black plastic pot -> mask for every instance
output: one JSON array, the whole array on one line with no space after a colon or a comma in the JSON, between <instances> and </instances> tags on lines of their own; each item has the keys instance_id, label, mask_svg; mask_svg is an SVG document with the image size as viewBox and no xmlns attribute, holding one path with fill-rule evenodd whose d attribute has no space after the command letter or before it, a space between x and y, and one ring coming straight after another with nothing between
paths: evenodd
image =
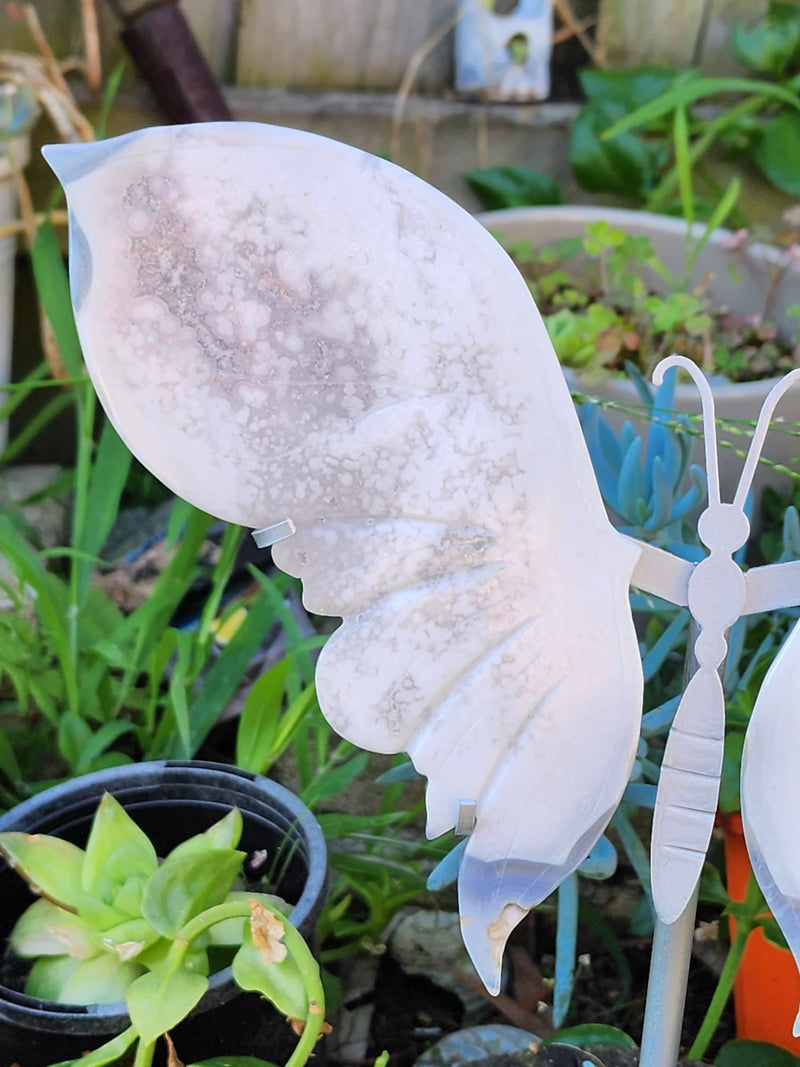
<instances>
[{"instance_id":1,"label":"black plastic pot","mask_svg":"<svg viewBox=\"0 0 800 1067\"><path fill-rule=\"evenodd\" d=\"M292 923L310 940L325 896L327 857L324 838L316 820L296 797L274 781L217 763L162 761L115 768L89 775L52 788L21 804L0 819L0 831L46 832L84 846L97 804L105 791L110 791L149 836L161 856L187 838L208 828L235 805L243 815L242 849L250 856L265 849L274 875L274 891L293 905ZM98 1047L130 1025L124 1004L72 1006L38 1000L0 983L0 1067L41 1067L79 1056ZM279 1063L286 1059L296 1041L285 1020L258 994L239 992L229 968L211 976L209 989L192 1014L171 1033L180 1056L186 1062L222 1054L259 1056ZM33 898L22 879L0 860L0 937L5 940L17 919Z\"/></svg>"}]
</instances>

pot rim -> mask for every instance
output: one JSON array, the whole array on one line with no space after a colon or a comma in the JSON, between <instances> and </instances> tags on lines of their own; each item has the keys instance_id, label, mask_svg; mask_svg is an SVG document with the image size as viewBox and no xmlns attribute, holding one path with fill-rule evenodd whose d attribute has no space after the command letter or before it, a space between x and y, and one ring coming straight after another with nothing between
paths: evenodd
<instances>
[{"instance_id":1,"label":"pot rim","mask_svg":"<svg viewBox=\"0 0 800 1067\"><path fill-rule=\"evenodd\" d=\"M148 803L152 805L180 798L158 797L158 783L199 789L208 788L207 774L221 775L230 780L229 786L244 791L232 797L231 805L246 801L248 793L255 799L261 793L276 805L276 811L289 817L289 828L295 831L298 843L303 842L308 868L301 895L294 905L290 920L295 927L312 925L327 883L327 849L323 833L315 817L296 795L273 780L232 765L203 761L159 760L108 768L61 783L22 802L0 818L0 831L32 828L50 814L63 813L66 818L70 809L63 806L72 796L76 802L86 801L93 793L99 797L106 788L124 801L126 790L148 784L135 779L153 778L153 794ZM85 1036L109 1036L130 1024L125 1002L95 1005L63 1005L58 1002L41 1000L0 985L0 1022L34 1030L59 1031L59 1020L85 1021ZM194 1011L203 1012L226 1002L242 992L233 980L231 966L209 976L209 986ZM240 806L244 819L248 817L247 809ZM250 818L263 818L254 811Z\"/></svg>"}]
</instances>

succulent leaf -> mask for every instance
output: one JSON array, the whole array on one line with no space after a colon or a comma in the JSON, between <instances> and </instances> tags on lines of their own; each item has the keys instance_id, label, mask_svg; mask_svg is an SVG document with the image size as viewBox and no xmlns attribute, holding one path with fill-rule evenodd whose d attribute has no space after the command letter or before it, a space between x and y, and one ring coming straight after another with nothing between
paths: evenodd
<instances>
[{"instance_id":1,"label":"succulent leaf","mask_svg":"<svg viewBox=\"0 0 800 1067\"><path fill-rule=\"evenodd\" d=\"M26 978L25 991L27 995L46 1001L63 1002L61 994L66 982L82 963L80 959L63 955L43 957L37 960Z\"/></svg>"},{"instance_id":2,"label":"succulent leaf","mask_svg":"<svg viewBox=\"0 0 800 1067\"><path fill-rule=\"evenodd\" d=\"M237 808L233 808L221 819L204 832L196 835L175 847L170 854L169 859L173 861L178 857L210 849L236 849L240 841L242 830L242 817L240 812Z\"/></svg>"},{"instance_id":3,"label":"succulent leaf","mask_svg":"<svg viewBox=\"0 0 800 1067\"><path fill-rule=\"evenodd\" d=\"M215 905L223 902L240 872L245 853L229 849L207 849L200 851L191 851L170 855L148 882L142 901L142 913L155 930L166 937L173 938L188 920Z\"/></svg>"},{"instance_id":4,"label":"succulent leaf","mask_svg":"<svg viewBox=\"0 0 800 1067\"><path fill-rule=\"evenodd\" d=\"M20 916L9 937L10 946L16 955L22 958L68 955L77 959L88 959L98 954L102 949L97 931L81 917L59 906L48 899L43 898L36 901Z\"/></svg>"},{"instance_id":5,"label":"succulent leaf","mask_svg":"<svg viewBox=\"0 0 800 1067\"><path fill-rule=\"evenodd\" d=\"M117 891L132 877L141 876L148 877L157 870L158 862L154 847L147 836L112 795L106 792L101 800L96 812L87 844L82 876L82 887L84 891L97 897L108 904L113 904Z\"/></svg>"},{"instance_id":6,"label":"succulent leaf","mask_svg":"<svg viewBox=\"0 0 800 1067\"><path fill-rule=\"evenodd\" d=\"M84 896L81 884L81 875L84 859L84 852L76 846L62 839L39 834L27 834L19 832L0 832L0 853L15 870L22 876L34 892L56 902L69 911L76 911Z\"/></svg>"},{"instance_id":7,"label":"succulent leaf","mask_svg":"<svg viewBox=\"0 0 800 1067\"><path fill-rule=\"evenodd\" d=\"M131 961L127 962L110 953L105 953L90 960L82 961L64 983L59 1000L67 1004L97 1004L116 1003L124 1000L129 986L143 972L143 968L136 962Z\"/></svg>"},{"instance_id":8,"label":"succulent leaf","mask_svg":"<svg viewBox=\"0 0 800 1067\"><path fill-rule=\"evenodd\" d=\"M267 997L283 1015L289 1018L304 1019L308 1011L308 1004L303 977L293 957L288 954L282 961L265 964L260 950L253 941L252 923L247 923L244 940L233 961L233 974L237 983L242 989L256 991Z\"/></svg>"},{"instance_id":9,"label":"succulent leaf","mask_svg":"<svg viewBox=\"0 0 800 1067\"><path fill-rule=\"evenodd\" d=\"M178 1024L196 1005L208 987L208 980L203 976L181 967L175 970L165 962L162 966L143 975L135 980L128 989L126 1001L131 1021L145 1045L156 1041L158 1037Z\"/></svg>"}]
</instances>

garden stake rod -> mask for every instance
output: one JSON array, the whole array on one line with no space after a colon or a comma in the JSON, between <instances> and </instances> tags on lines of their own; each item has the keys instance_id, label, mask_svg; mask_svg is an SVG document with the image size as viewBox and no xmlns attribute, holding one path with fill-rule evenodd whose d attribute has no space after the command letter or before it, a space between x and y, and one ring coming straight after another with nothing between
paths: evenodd
<instances>
[{"instance_id":1,"label":"garden stake rod","mask_svg":"<svg viewBox=\"0 0 800 1067\"><path fill-rule=\"evenodd\" d=\"M344 619L318 658L317 688L321 709L337 732L363 749L408 753L427 784L428 836L467 830L458 879L461 934L489 992L499 992L504 945L517 922L578 868L600 837L627 787L640 735L643 675L629 597L630 585L690 608L700 628L691 650L697 659L668 740L654 820L651 874L658 924L649 1029L644 1038L644 1067L670 1067L675 1061L697 882L711 831L719 785L724 707L717 671L726 654L725 630L738 616L800 603L800 561L740 571L731 557L749 536L744 504L775 405L800 372L786 376L765 401L733 502L720 501L711 389L694 363L675 355L657 367L656 378L683 370L696 380L703 406L710 499L697 528L709 555L696 565L619 533L609 522L562 370L525 283L501 248L479 223L433 188L390 163L315 135L246 122L144 129L97 145L63 145L44 150L66 190L69 209L71 289L87 366L114 426L140 460L179 495L218 517L256 529L279 567L302 580L308 610ZM800 744L800 630L794 628L762 685L745 741L741 793L745 834L755 874L797 960L800 956L800 782L795 763Z\"/></svg>"}]
</instances>

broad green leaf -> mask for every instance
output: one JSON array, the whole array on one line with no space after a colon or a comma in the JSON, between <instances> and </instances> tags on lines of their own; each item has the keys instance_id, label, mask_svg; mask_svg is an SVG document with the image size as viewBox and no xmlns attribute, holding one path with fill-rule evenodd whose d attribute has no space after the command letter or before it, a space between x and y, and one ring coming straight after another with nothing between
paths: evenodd
<instances>
[{"instance_id":1,"label":"broad green leaf","mask_svg":"<svg viewBox=\"0 0 800 1067\"><path fill-rule=\"evenodd\" d=\"M211 849L220 849L227 850L236 849L240 841L242 830L242 817L240 811L236 808L232 808L223 818L211 826L208 830L194 836L181 843L172 850L168 858L172 862L187 855Z\"/></svg>"},{"instance_id":2,"label":"broad green leaf","mask_svg":"<svg viewBox=\"0 0 800 1067\"><path fill-rule=\"evenodd\" d=\"M131 1021L144 1043L152 1043L165 1032L172 1029L191 1012L208 988L208 979L181 966L176 972L165 966L156 970L146 973L133 982L128 991L126 1001Z\"/></svg>"},{"instance_id":3,"label":"broad green leaf","mask_svg":"<svg viewBox=\"0 0 800 1067\"><path fill-rule=\"evenodd\" d=\"M222 902L239 874L246 854L232 849L208 849L168 857L148 882L142 901L142 914L161 935L173 938L189 919Z\"/></svg>"},{"instance_id":4,"label":"broad green leaf","mask_svg":"<svg viewBox=\"0 0 800 1067\"><path fill-rule=\"evenodd\" d=\"M751 887L755 888L755 897L747 897L742 901L731 900L724 910L724 914L731 916L736 920L751 926L757 925L756 918L766 910L766 903L757 886L751 873L748 885L748 893Z\"/></svg>"},{"instance_id":5,"label":"broad green leaf","mask_svg":"<svg viewBox=\"0 0 800 1067\"><path fill-rule=\"evenodd\" d=\"M69 955L78 959L88 959L98 954L102 949L96 929L82 918L71 911L67 911L45 898L41 898L26 909L17 921L9 937L9 943L16 955L23 958Z\"/></svg>"},{"instance_id":6,"label":"broad green leaf","mask_svg":"<svg viewBox=\"0 0 800 1067\"><path fill-rule=\"evenodd\" d=\"M741 1039L737 1039L724 1044L714 1060L715 1067L796 1067L800 1063L800 1059L788 1051L771 1044L764 1042Z\"/></svg>"},{"instance_id":7,"label":"broad green leaf","mask_svg":"<svg viewBox=\"0 0 800 1067\"><path fill-rule=\"evenodd\" d=\"M784 950L789 951L789 946L776 920L770 915L763 918L758 921L758 926L760 926L767 941L779 948Z\"/></svg>"},{"instance_id":8,"label":"broad green leaf","mask_svg":"<svg viewBox=\"0 0 800 1067\"><path fill-rule=\"evenodd\" d=\"M70 974L62 987L59 999L64 1004L102 1004L122 1002L132 982L142 974L143 968L136 962L124 962L116 954L105 953L92 959L84 961Z\"/></svg>"},{"instance_id":9,"label":"broad green leaf","mask_svg":"<svg viewBox=\"0 0 800 1067\"><path fill-rule=\"evenodd\" d=\"M655 67L641 67L628 70L615 69L587 68L581 71L579 76L581 85L588 99L593 102L615 103L628 111L632 110L660 97L677 84L682 84L698 77L698 72L693 70L677 71L672 69Z\"/></svg>"},{"instance_id":10,"label":"broad green leaf","mask_svg":"<svg viewBox=\"0 0 800 1067\"><path fill-rule=\"evenodd\" d=\"M147 836L112 795L105 792L96 811L87 844L82 877L83 890L110 905L116 904L114 897L122 885L132 878L142 881L157 871L158 861L154 847Z\"/></svg>"},{"instance_id":11,"label":"broad green leaf","mask_svg":"<svg viewBox=\"0 0 800 1067\"><path fill-rule=\"evenodd\" d=\"M303 977L293 957L287 954L280 963L264 963L260 950L254 945L250 922L245 927L243 944L233 959L233 973L235 981L244 990L259 992L271 1002L279 1012L288 1018L304 1019L308 1011L308 1002Z\"/></svg>"},{"instance_id":12,"label":"broad green leaf","mask_svg":"<svg viewBox=\"0 0 800 1067\"><path fill-rule=\"evenodd\" d=\"M221 946L237 946L242 945L244 925L250 919L246 916L227 919L211 927L208 932L210 945ZM276 911L285 916L290 915L292 910L291 906L281 898L271 894L257 893L246 891L234 891L227 895L226 902L241 901L242 904L247 904L253 899L272 911Z\"/></svg>"},{"instance_id":13,"label":"broad green leaf","mask_svg":"<svg viewBox=\"0 0 800 1067\"><path fill-rule=\"evenodd\" d=\"M148 947L143 950L137 960L148 970L156 970L164 963L171 947L173 943L172 939L163 938L159 936L158 940Z\"/></svg>"},{"instance_id":14,"label":"broad green leaf","mask_svg":"<svg viewBox=\"0 0 800 1067\"><path fill-rule=\"evenodd\" d=\"M699 895L701 900L717 904L726 907L730 904L731 899L724 884L718 868L711 863L705 862L701 873Z\"/></svg>"},{"instance_id":15,"label":"broad green leaf","mask_svg":"<svg viewBox=\"0 0 800 1067\"><path fill-rule=\"evenodd\" d=\"M563 203L563 195L558 183L548 175L523 166L514 166L510 165L476 169L465 174L465 179L485 209L490 210L536 205L557 205Z\"/></svg>"},{"instance_id":16,"label":"broad green leaf","mask_svg":"<svg viewBox=\"0 0 800 1067\"><path fill-rule=\"evenodd\" d=\"M739 61L755 70L780 78L785 72L787 66L796 56L800 43L800 10L792 4L772 2L766 16L751 28L741 24L734 25L732 43Z\"/></svg>"},{"instance_id":17,"label":"broad green leaf","mask_svg":"<svg viewBox=\"0 0 800 1067\"><path fill-rule=\"evenodd\" d=\"M600 1046L626 1048L637 1048L636 1043L630 1036L623 1031L610 1025L589 1023L561 1029L541 1043L543 1047L553 1044L564 1043L584 1049L595 1046Z\"/></svg>"},{"instance_id":18,"label":"broad green leaf","mask_svg":"<svg viewBox=\"0 0 800 1067\"><path fill-rule=\"evenodd\" d=\"M43 895L72 911L76 911L84 896L81 884L81 875L84 858L83 850L64 840L52 836L14 832L0 833L0 852L7 861L25 880L36 893Z\"/></svg>"},{"instance_id":19,"label":"broad green leaf","mask_svg":"<svg viewBox=\"0 0 800 1067\"><path fill-rule=\"evenodd\" d=\"M800 116L795 112L783 112L766 124L761 138L753 151L753 160L762 172L776 187L794 197L800 196Z\"/></svg>"},{"instance_id":20,"label":"broad green leaf","mask_svg":"<svg viewBox=\"0 0 800 1067\"><path fill-rule=\"evenodd\" d=\"M603 136L613 122L623 117L624 112L615 105L588 104L580 111L571 128L569 146L569 160L576 180L583 190L594 192L611 192L626 199L642 198L655 181L651 152L638 136L628 133L606 140Z\"/></svg>"}]
</instances>

